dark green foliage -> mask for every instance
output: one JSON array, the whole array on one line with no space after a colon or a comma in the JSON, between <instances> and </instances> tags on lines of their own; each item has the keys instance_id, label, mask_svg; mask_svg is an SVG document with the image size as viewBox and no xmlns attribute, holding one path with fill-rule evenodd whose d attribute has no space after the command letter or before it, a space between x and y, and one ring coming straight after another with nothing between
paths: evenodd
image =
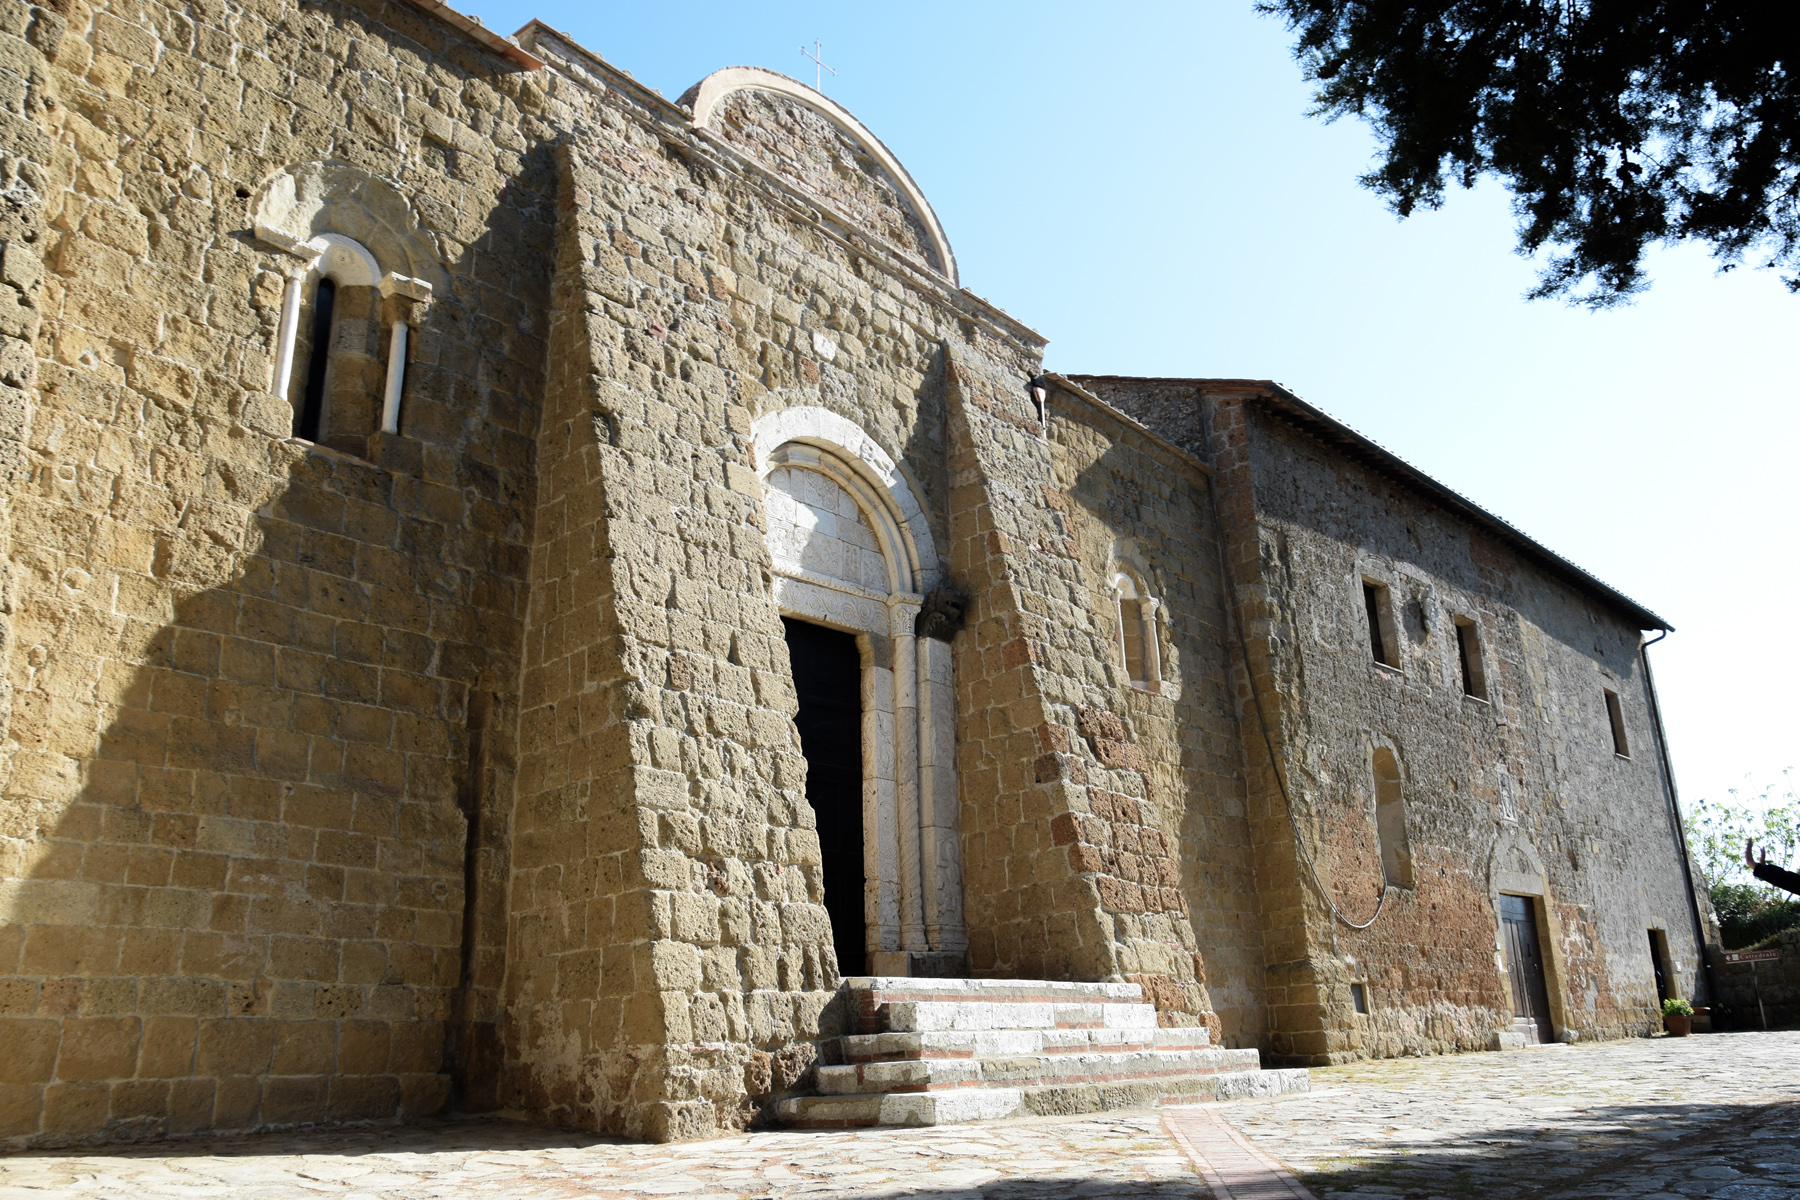
<instances>
[{"instance_id":1,"label":"dark green foliage","mask_svg":"<svg viewBox=\"0 0 1800 1200\"><path fill-rule=\"evenodd\" d=\"M1728 269L1754 250L1775 266L1800 269L1800 102L1792 67L1800 58L1799 21L1790 5L1754 0L1475 0L1417 4L1383 0L1260 0L1260 10L1283 17L1299 35L1295 55L1318 86L1316 112L1331 118L1351 114L1369 119L1384 143L1385 160L1361 182L1386 197L1399 216L1441 204L1447 177L1467 186L1490 172L1502 179L1514 194L1522 252L1554 248L1533 297L1559 295L1597 307L1618 303L1646 286L1640 262L1648 245L1692 239L1705 243Z\"/></svg>"},{"instance_id":2,"label":"dark green foliage","mask_svg":"<svg viewBox=\"0 0 1800 1200\"><path fill-rule=\"evenodd\" d=\"M1759 885L1721 883L1711 886L1709 893L1719 921L1723 946L1729 950L1750 947L1784 930L1800 926L1800 900L1783 896L1772 889Z\"/></svg>"}]
</instances>

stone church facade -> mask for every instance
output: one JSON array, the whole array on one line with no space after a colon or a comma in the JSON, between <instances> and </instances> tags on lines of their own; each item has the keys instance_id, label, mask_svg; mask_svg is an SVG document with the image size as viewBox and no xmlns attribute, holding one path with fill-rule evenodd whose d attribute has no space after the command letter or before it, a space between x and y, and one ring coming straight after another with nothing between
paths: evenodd
<instances>
[{"instance_id":1,"label":"stone church facade","mask_svg":"<svg viewBox=\"0 0 1800 1200\"><path fill-rule=\"evenodd\" d=\"M674 103L540 23L506 40L430 0L224 0L204 6L0 0L0 531L6 570L0 616L0 1137L15 1145L482 1110L652 1139L702 1137L777 1118L845 1060L842 1041L909 986L1026 1000L1025 980L1143 1005L1159 1041L1292 1065L1649 1033L1662 994L1698 995L1705 912L1682 842L1642 633L1663 621L1272 383L1045 374L1042 336L960 286L950 242L906 169L848 112L792 79L748 67L716 72Z\"/></svg>"}]
</instances>

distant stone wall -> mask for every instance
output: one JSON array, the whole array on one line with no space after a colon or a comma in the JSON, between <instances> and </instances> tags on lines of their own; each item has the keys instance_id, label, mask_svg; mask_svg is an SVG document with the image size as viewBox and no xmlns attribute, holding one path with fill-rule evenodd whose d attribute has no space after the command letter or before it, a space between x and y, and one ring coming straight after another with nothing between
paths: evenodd
<instances>
[{"instance_id":1,"label":"distant stone wall","mask_svg":"<svg viewBox=\"0 0 1800 1200\"><path fill-rule=\"evenodd\" d=\"M1659 1026L1648 931L1665 933L1682 990L1697 993L1699 959L1634 627L1521 555L1288 419L1254 382L1083 380L1104 397L1177 443L1211 456L1250 674L1261 708L1240 690L1259 901L1262 908L1271 1047L1300 1062L1485 1048L1513 1019L1494 906L1501 891L1533 895L1541 911L1555 1028L1579 1038L1642 1034ZM1372 761L1379 749L1399 763L1411 881L1390 891L1378 921L1359 932L1330 915L1326 894L1349 921L1368 921L1386 881ZM1366 578L1387 587L1394 668L1373 663L1362 584ZM1456 630L1458 619L1472 623L1486 680L1485 699L1465 697ZM1615 756L1602 690L1620 696L1631 754ZM1295 810L1290 812L1262 744L1264 723ZM1350 985L1361 984L1369 1012L1354 1012ZM1322 894L1300 853L1312 853Z\"/></svg>"},{"instance_id":2,"label":"distant stone wall","mask_svg":"<svg viewBox=\"0 0 1800 1200\"><path fill-rule=\"evenodd\" d=\"M1639 630L1481 530L1460 524L1267 410L1247 405L1264 577L1277 604L1274 628L1281 640L1277 716L1288 746L1284 772L1301 808L1301 834L1317 848L1320 876L1354 920L1366 919L1382 876L1372 755L1385 747L1398 764L1412 883L1392 890L1381 919L1365 933L1338 927L1335 938L1369 997L1370 1014L1356 1017L1340 984L1324 996L1327 1024L1346 1030L1351 1046L1381 1054L1481 1047L1512 1015L1506 976L1497 966L1496 892L1525 892L1536 897L1555 1027L1587 1039L1647 1032L1660 1024L1648 930L1665 931L1684 994L1698 988L1699 954L1641 662ZM1362 586L1365 579L1384 586L1397 667L1373 663ZM1469 620L1485 678L1486 699L1465 696L1456 621ZM1620 697L1631 755L1615 755L1604 694L1609 688Z\"/></svg>"},{"instance_id":3,"label":"distant stone wall","mask_svg":"<svg viewBox=\"0 0 1800 1200\"><path fill-rule=\"evenodd\" d=\"M1789 1028L1800 1025L1800 930L1789 929L1778 934L1776 957L1759 961L1730 963L1720 945L1708 947L1714 981L1718 990L1712 1009L1714 1028L1743 1031L1766 1028Z\"/></svg>"}]
</instances>

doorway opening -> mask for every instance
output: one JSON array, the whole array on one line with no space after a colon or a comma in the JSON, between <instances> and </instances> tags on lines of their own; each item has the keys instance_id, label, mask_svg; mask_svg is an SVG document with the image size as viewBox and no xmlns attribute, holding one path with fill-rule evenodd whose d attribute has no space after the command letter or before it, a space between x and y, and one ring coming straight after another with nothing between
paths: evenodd
<instances>
[{"instance_id":1,"label":"doorway opening","mask_svg":"<svg viewBox=\"0 0 1800 1200\"><path fill-rule=\"evenodd\" d=\"M1554 1040L1543 958L1540 945L1534 901L1531 897L1501 894L1499 898L1500 915L1505 938L1507 967L1512 991L1516 1027L1535 1035L1535 1040L1542 1045Z\"/></svg>"},{"instance_id":2,"label":"doorway opening","mask_svg":"<svg viewBox=\"0 0 1800 1200\"><path fill-rule=\"evenodd\" d=\"M1657 993L1659 1003L1676 997L1674 986L1674 973L1672 969L1666 931L1659 929L1649 929L1648 935Z\"/></svg>"},{"instance_id":3,"label":"doorway opening","mask_svg":"<svg viewBox=\"0 0 1800 1200\"><path fill-rule=\"evenodd\" d=\"M815 815L823 866L824 902L831 924L840 976L865 975L866 949L863 796L864 787L860 652L854 635L783 616L784 631L799 703L796 721L807 766L806 795Z\"/></svg>"}]
</instances>

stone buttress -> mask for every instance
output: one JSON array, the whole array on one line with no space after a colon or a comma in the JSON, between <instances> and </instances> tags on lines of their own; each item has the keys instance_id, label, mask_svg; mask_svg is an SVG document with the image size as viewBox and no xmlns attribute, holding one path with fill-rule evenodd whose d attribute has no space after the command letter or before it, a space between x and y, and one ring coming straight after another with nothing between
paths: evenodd
<instances>
[{"instance_id":1,"label":"stone buttress","mask_svg":"<svg viewBox=\"0 0 1800 1200\"><path fill-rule=\"evenodd\" d=\"M771 599L742 419L732 415L724 374L695 356L674 379L662 374L664 330L639 306L616 246L646 200L588 165L595 148L576 143L563 150L550 385L540 457L540 497L526 666L523 762L518 805L508 981L507 1092L515 1105L587 1127L664 1141L742 1127L752 1114L748 1097L794 1082L829 997L837 981L820 889L817 842L791 723L792 699L779 615ZM642 187L671 209L676 177L671 173ZM719 341L718 326L692 322L683 341Z\"/></svg>"},{"instance_id":2,"label":"stone buttress","mask_svg":"<svg viewBox=\"0 0 1800 1200\"><path fill-rule=\"evenodd\" d=\"M977 974L1016 978L1127 980L1140 983L1167 1024L1205 1023L1210 1007L1173 848L1165 843L1155 806L1176 800L1147 794L1148 763L1124 717L1118 675L1110 673L1115 633L1089 599L1097 593L1065 518L1044 497L1056 489L1051 449L1021 389L978 358L952 359L953 567L972 595L970 647L957 656L957 683L966 725L959 748L973 968ZM1128 837L1134 849L1123 862L1115 851Z\"/></svg>"}]
</instances>

